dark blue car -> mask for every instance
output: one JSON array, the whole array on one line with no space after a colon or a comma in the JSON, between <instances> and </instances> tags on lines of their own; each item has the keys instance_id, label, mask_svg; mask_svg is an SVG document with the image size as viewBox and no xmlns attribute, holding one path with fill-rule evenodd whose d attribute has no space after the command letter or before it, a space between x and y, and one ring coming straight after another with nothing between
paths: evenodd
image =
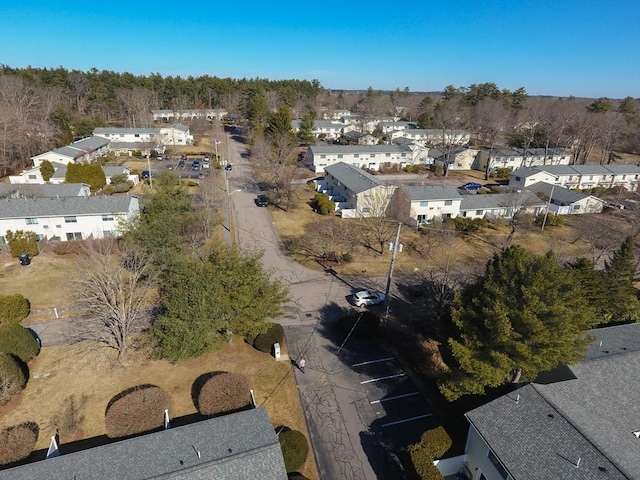
<instances>
[{"instance_id":1,"label":"dark blue car","mask_svg":"<svg viewBox=\"0 0 640 480\"><path fill-rule=\"evenodd\" d=\"M470 182L461 186L460 188L466 190L478 190L483 187L482 186L481 184L474 182Z\"/></svg>"}]
</instances>

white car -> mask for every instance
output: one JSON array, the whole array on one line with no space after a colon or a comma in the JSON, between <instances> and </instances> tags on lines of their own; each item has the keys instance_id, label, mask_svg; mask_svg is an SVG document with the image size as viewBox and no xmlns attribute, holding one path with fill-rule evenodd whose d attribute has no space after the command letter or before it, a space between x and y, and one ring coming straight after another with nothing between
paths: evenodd
<instances>
[{"instance_id":1,"label":"white car","mask_svg":"<svg viewBox=\"0 0 640 480\"><path fill-rule=\"evenodd\" d=\"M383 293L372 291L366 290L362 290L353 294L353 302L355 306L361 307L369 305L376 305L381 303L385 300L385 296Z\"/></svg>"},{"instance_id":2,"label":"white car","mask_svg":"<svg viewBox=\"0 0 640 480\"><path fill-rule=\"evenodd\" d=\"M210 164L209 160L205 159L204 159L202 163L202 167L205 169L209 169L210 168Z\"/></svg>"}]
</instances>

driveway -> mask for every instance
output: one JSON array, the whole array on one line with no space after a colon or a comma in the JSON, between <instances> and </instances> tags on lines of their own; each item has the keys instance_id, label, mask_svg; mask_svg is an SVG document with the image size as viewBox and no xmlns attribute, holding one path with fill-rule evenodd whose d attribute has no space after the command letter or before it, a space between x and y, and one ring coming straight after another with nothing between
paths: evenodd
<instances>
[{"instance_id":1,"label":"driveway","mask_svg":"<svg viewBox=\"0 0 640 480\"><path fill-rule=\"evenodd\" d=\"M257 207L254 202L259 191L247 160L244 145L229 138L229 156L234 166L228 177L230 191L241 189L230 196L235 238L244 249L264 251L263 263L273 277L286 283L290 287L291 301L286 304L284 316L278 320L285 328L289 356L294 363L303 357L306 362L305 373L293 368L321 479L329 480L399 479L405 477L393 452L412 441L433 421L430 409L398 362L380 346L379 339L371 342L347 341L335 328L338 318L354 310L346 298L355 291L349 283L327 272L310 270L291 260L281 243L268 208Z\"/></svg>"}]
</instances>

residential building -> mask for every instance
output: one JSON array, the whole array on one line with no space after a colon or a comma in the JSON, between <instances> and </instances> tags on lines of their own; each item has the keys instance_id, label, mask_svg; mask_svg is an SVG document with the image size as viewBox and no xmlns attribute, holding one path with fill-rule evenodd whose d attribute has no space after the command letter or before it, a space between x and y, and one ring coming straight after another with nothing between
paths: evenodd
<instances>
[{"instance_id":1,"label":"residential building","mask_svg":"<svg viewBox=\"0 0 640 480\"><path fill-rule=\"evenodd\" d=\"M431 145L446 144L465 145L469 143L470 139L470 133L464 130L440 129L402 129L391 132L391 138L394 140L401 137Z\"/></svg>"},{"instance_id":2,"label":"residential building","mask_svg":"<svg viewBox=\"0 0 640 480\"><path fill-rule=\"evenodd\" d=\"M68 454L64 454L64 444L60 448L62 455L0 471L0 480L65 479L82 479L101 480L124 479L139 480L160 478L190 480L216 479L233 480L261 479L268 480L287 480L287 474L278 438L264 408L256 408L114 442Z\"/></svg>"},{"instance_id":3,"label":"residential building","mask_svg":"<svg viewBox=\"0 0 640 480\"><path fill-rule=\"evenodd\" d=\"M20 175L10 176L9 179L11 184L46 184L40 172L40 167L36 167L31 169L23 171ZM139 179L138 175L132 175L127 167L121 166L103 166L102 168L105 174L107 184L111 183L111 178L114 176L124 174L127 176L127 180L132 182L134 185L138 183ZM55 172L49 180L50 184L64 184L67 170L67 164L52 163Z\"/></svg>"},{"instance_id":4,"label":"residential building","mask_svg":"<svg viewBox=\"0 0 640 480\"><path fill-rule=\"evenodd\" d=\"M7 198L31 198L62 197L86 197L91 194L89 185L81 183L47 184L6 184L0 183L0 199Z\"/></svg>"},{"instance_id":5,"label":"residential building","mask_svg":"<svg viewBox=\"0 0 640 480\"><path fill-rule=\"evenodd\" d=\"M554 184L571 189L589 189L597 187L610 188L623 187L631 191L637 191L640 183L640 166L633 164L619 164L611 165L586 164L582 165L553 165L519 168L509 175L509 188L525 188L540 181Z\"/></svg>"},{"instance_id":6,"label":"residential building","mask_svg":"<svg viewBox=\"0 0 640 480\"><path fill-rule=\"evenodd\" d=\"M402 186L397 188L394 195L389 208L398 215L398 217L410 225L417 226L437 220L458 216L460 209L463 197L457 189L449 185L444 184L440 186Z\"/></svg>"},{"instance_id":7,"label":"residential building","mask_svg":"<svg viewBox=\"0 0 640 480\"><path fill-rule=\"evenodd\" d=\"M526 155L524 149L495 149L491 151L488 149L483 149L479 151L476 164L472 168L482 171L487 171L487 162L491 162L488 169L491 172L499 168L510 168L513 170L526 167L560 165L568 165L571 161L571 154L564 149L559 148L533 148L526 150Z\"/></svg>"},{"instance_id":8,"label":"residential building","mask_svg":"<svg viewBox=\"0 0 640 480\"><path fill-rule=\"evenodd\" d=\"M178 123L168 127L154 128L132 127L98 127L94 130L93 134L107 139L115 145L109 148L115 151L121 151L128 144L133 144L139 146L142 144L148 144L153 145L153 149L163 152L163 147L179 145L192 145L194 139L190 132L190 128L185 125Z\"/></svg>"},{"instance_id":9,"label":"residential building","mask_svg":"<svg viewBox=\"0 0 640 480\"><path fill-rule=\"evenodd\" d=\"M381 217L386 215L388 205L397 186L386 185L375 177L362 169L342 162L328 166L325 170L325 174L322 180L317 182L317 190L327 194L336 204L336 210L344 217L352 218L373 217Z\"/></svg>"},{"instance_id":10,"label":"residential building","mask_svg":"<svg viewBox=\"0 0 640 480\"><path fill-rule=\"evenodd\" d=\"M352 123L328 120L315 120L312 132L315 138L319 138L333 140L337 140L344 134L350 132L356 132L357 126ZM296 119L291 122L293 133L298 132L301 121L302 120Z\"/></svg>"},{"instance_id":11,"label":"residential building","mask_svg":"<svg viewBox=\"0 0 640 480\"><path fill-rule=\"evenodd\" d=\"M453 151L449 160L449 170L466 170L473 169L478 162L477 158L481 150L475 148L461 147L457 147ZM447 161L447 153L441 149L436 148L434 149L430 149L429 156L433 157L436 165L444 166Z\"/></svg>"},{"instance_id":12,"label":"residential building","mask_svg":"<svg viewBox=\"0 0 640 480\"><path fill-rule=\"evenodd\" d=\"M229 113L224 109L160 109L158 110L151 110L154 121L170 122L200 119L205 119L210 121L214 119L221 120Z\"/></svg>"},{"instance_id":13,"label":"residential building","mask_svg":"<svg viewBox=\"0 0 640 480\"><path fill-rule=\"evenodd\" d=\"M587 479L640 480L640 403L638 397L640 390L640 323L594 329L588 333L595 339L586 352L586 359L573 365L560 367L539 377L536 381L471 411L466 414L470 425L462 468L466 478L473 480L583 480Z\"/></svg>"},{"instance_id":14,"label":"residential building","mask_svg":"<svg viewBox=\"0 0 640 480\"><path fill-rule=\"evenodd\" d=\"M107 236L119 236L121 222L131 222L136 218L140 211L138 197L126 195L114 195L110 196L93 196L17 198L5 198L0 200L0 245L6 244L5 232L22 230L36 233L38 240L53 240L61 241L85 239L90 237L99 238Z\"/></svg>"},{"instance_id":15,"label":"residential building","mask_svg":"<svg viewBox=\"0 0 640 480\"><path fill-rule=\"evenodd\" d=\"M586 194L544 182L537 182L527 187L527 190L538 194L549 206L549 212L558 215L596 213L602 213L606 202L592 195Z\"/></svg>"},{"instance_id":16,"label":"residential building","mask_svg":"<svg viewBox=\"0 0 640 480\"><path fill-rule=\"evenodd\" d=\"M103 138L98 136L93 136L72 143L72 144L62 147L31 157L35 168L39 168L44 161L66 165L70 163L92 163L98 158L104 156L109 151L108 146L109 142Z\"/></svg>"},{"instance_id":17,"label":"residential building","mask_svg":"<svg viewBox=\"0 0 640 480\"><path fill-rule=\"evenodd\" d=\"M517 213L521 213L530 214L535 216L544 212L546 208L546 201L538 197L535 193L525 190L524 191L516 192L488 194L474 194L462 195L462 200L458 215L467 218L493 218L498 217L507 218L511 218Z\"/></svg>"},{"instance_id":18,"label":"residential building","mask_svg":"<svg viewBox=\"0 0 640 480\"><path fill-rule=\"evenodd\" d=\"M407 164L426 163L427 153L426 149L420 148L413 149L409 147L400 145L319 145L309 147L307 158L313 171L320 174L328 166L341 162L347 163L355 167L366 168L373 170L381 170L385 164L396 165L403 169Z\"/></svg>"}]
</instances>

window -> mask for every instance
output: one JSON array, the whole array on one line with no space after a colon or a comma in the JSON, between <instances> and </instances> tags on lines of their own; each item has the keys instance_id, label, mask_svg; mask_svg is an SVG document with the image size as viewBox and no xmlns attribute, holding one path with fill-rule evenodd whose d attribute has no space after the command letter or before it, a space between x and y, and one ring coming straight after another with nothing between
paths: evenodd
<instances>
[{"instance_id":1,"label":"window","mask_svg":"<svg viewBox=\"0 0 640 480\"><path fill-rule=\"evenodd\" d=\"M385 156L386 158L387 156L387 158L391 156L391 154L390 153L386 153Z\"/></svg>"},{"instance_id":2,"label":"window","mask_svg":"<svg viewBox=\"0 0 640 480\"><path fill-rule=\"evenodd\" d=\"M70 232L65 234L68 241L75 240L82 240L82 233L80 232Z\"/></svg>"},{"instance_id":3,"label":"window","mask_svg":"<svg viewBox=\"0 0 640 480\"><path fill-rule=\"evenodd\" d=\"M25 218L25 221L27 225L31 225L38 224L38 218Z\"/></svg>"},{"instance_id":4,"label":"window","mask_svg":"<svg viewBox=\"0 0 640 480\"><path fill-rule=\"evenodd\" d=\"M112 221L114 220L114 216L110 214L104 214L106 215L102 215L102 220L105 221Z\"/></svg>"},{"instance_id":5,"label":"window","mask_svg":"<svg viewBox=\"0 0 640 480\"><path fill-rule=\"evenodd\" d=\"M135 135L134 133L134 137L136 138L139 138L140 136L140 135L136 133Z\"/></svg>"},{"instance_id":6,"label":"window","mask_svg":"<svg viewBox=\"0 0 640 480\"><path fill-rule=\"evenodd\" d=\"M483 210L481 209L477 210L475 212L476 215L483 215Z\"/></svg>"},{"instance_id":7,"label":"window","mask_svg":"<svg viewBox=\"0 0 640 480\"><path fill-rule=\"evenodd\" d=\"M107 238L108 237L115 237L117 236L117 232L114 230L104 230L103 233L103 237Z\"/></svg>"},{"instance_id":8,"label":"window","mask_svg":"<svg viewBox=\"0 0 640 480\"><path fill-rule=\"evenodd\" d=\"M338 154L337 157L338 159L342 159L343 158L343 154Z\"/></svg>"},{"instance_id":9,"label":"window","mask_svg":"<svg viewBox=\"0 0 640 480\"><path fill-rule=\"evenodd\" d=\"M325 159L326 157L326 155L325 154L321 154L320 157L321 159Z\"/></svg>"},{"instance_id":10,"label":"window","mask_svg":"<svg viewBox=\"0 0 640 480\"><path fill-rule=\"evenodd\" d=\"M361 213L370 213L371 210L370 207L363 207L361 211L363 212Z\"/></svg>"},{"instance_id":11,"label":"window","mask_svg":"<svg viewBox=\"0 0 640 480\"><path fill-rule=\"evenodd\" d=\"M420 201L420 207L427 207L428 205L428 201Z\"/></svg>"},{"instance_id":12,"label":"window","mask_svg":"<svg viewBox=\"0 0 640 480\"><path fill-rule=\"evenodd\" d=\"M451 206L452 204L452 200L445 200L444 203L445 206Z\"/></svg>"},{"instance_id":13,"label":"window","mask_svg":"<svg viewBox=\"0 0 640 480\"><path fill-rule=\"evenodd\" d=\"M359 158L359 154L354 154L353 157L355 158Z\"/></svg>"},{"instance_id":14,"label":"window","mask_svg":"<svg viewBox=\"0 0 640 480\"><path fill-rule=\"evenodd\" d=\"M44 230L45 229L49 229L49 226L47 225L43 225Z\"/></svg>"},{"instance_id":15,"label":"window","mask_svg":"<svg viewBox=\"0 0 640 480\"><path fill-rule=\"evenodd\" d=\"M77 223L77 219L76 216L65 216L64 219L65 223Z\"/></svg>"},{"instance_id":16,"label":"window","mask_svg":"<svg viewBox=\"0 0 640 480\"><path fill-rule=\"evenodd\" d=\"M377 156L375 155L377 154L373 153L371 155L370 153L370 158L373 158Z\"/></svg>"},{"instance_id":17,"label":"window","mask_svg":"<svg viewBox=\"0 0 640 480\"><path fill-rule=\"evenodd\" d=\"M404 157L402 158L406 157L406 153L401 153L401 157Z\"/></svg>"},{"instance_id":18,"label":"window","mask_svg":"<svg viewBox=\"0 0 640 480\"><path fill-rule=\"evenodd\" d=\"M28 178L33 180L37 179L37 175L34 174L30 174L29 173Z\"/></svg>"},{"instance_id":19,"label":"window","mask_svg":"<svg viewBox=\"0 0 640 480\"><path fill-rule=\"evenodd\" d=\"M521 177L516 176L515 179L518 183L519 182L521 181Z\"/></svg>"},{"instance_id":20,"label":"window","mask_svg":"<svg viewBox=\"0 0 640 480\"><path fill-rule=\"evenodd\" d=\"M4 236L0 236L0 245L6 245L6 238Z\"/></svg>"},{"instance_id":21,"label":"window","mask_svg":"<svg viewBox=\"0 0 640 480\"><path fill-rule=\"evenodd\" d=\"M489 450L487 455L489 459L499 473L503 479L507 480L508 473L507 471L497 458L494 453L490 450Z\"/></svg>"}]
</instances>

